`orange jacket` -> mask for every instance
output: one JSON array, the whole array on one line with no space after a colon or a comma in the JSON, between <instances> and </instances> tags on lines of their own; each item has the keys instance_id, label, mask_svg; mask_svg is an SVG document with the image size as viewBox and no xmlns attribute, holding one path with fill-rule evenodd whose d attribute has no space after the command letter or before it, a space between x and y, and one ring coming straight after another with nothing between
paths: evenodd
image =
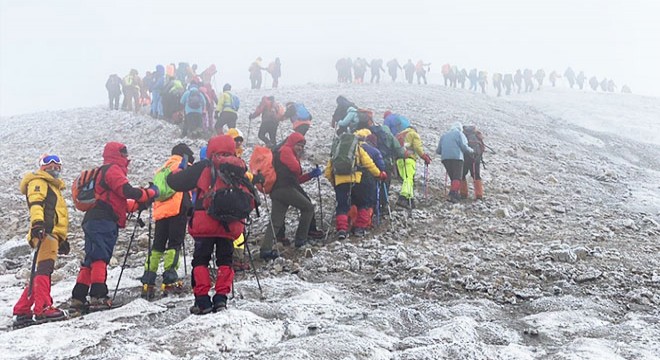
<instances>
[{"instance_id":1,"label":"orange jacket","mask_svg":"<svg viewBox=\"0 0 660 360\"><path fill-rule=\"evenodd\" d=\"M181 206L183 198L183 192L177 192L171 197L164 201L155 201L153 205L153 217L155 221L175 216L179 214L181 210ZM157 171L168 166L173 173L178 167L182 160L181 155L172 155L161 168L160 167Z\"/></svg>"}]
</instances>

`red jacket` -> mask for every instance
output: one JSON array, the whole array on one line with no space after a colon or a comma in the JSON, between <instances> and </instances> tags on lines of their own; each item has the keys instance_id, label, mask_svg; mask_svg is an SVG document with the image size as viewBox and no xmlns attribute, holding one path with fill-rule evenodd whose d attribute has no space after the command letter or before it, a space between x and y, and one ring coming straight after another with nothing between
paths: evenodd
<instances>
[{"instance_id":1,"label":"red jacket","mask_svg":"<svg viewBox=\"0 0 660 360\"><path fill-rule=\"evenodd\" d=\"M273 189L285 187L299 187L299 184L303 183L309 180L310 176L303 173L300 161L294 150L294 146L298 143L306 141L302 134L295 132L288 136L281 148L274 155L274 167L277 174L277 180L273 187Z\"/></svg>"}]
</instances>

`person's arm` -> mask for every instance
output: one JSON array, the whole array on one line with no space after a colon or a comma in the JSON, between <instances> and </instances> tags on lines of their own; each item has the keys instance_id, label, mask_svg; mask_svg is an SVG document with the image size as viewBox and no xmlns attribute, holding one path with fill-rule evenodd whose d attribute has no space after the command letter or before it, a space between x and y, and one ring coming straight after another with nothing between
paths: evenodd
<instances>
[{"instance_id":1,"label":"person's arm","mask_svg":"<svg viewBox=\"0 0 660 360\"><path fill-rule=\"evenodd\" d=\"M182 96L180 100L180 104L185 104L189 95L189 91L186 91Z\"/></svg>"},{"instance_id":2,"label":"person's arm","mask_svg":"<svg viewBox=\"0 0 660 360\"><path fill-rule=\"evenodd\" d=\"M168 185L175 191L189 191L195 189L199 179L204 169L210 165L210 160L204 159L180 171L172 172L166 179Z\"/></svg>"},{"instance_id":3,"label":"person's arm","mask_svg":"<svg viewBox=\"0 0 660 360\"><path fill-rule=\"evenodd\" d=\"M466 153L473 154L475 151L471 148L469 147L467 139L465 135L461 132L458 134L460 135L459 144L460 147L463 152Z\"/></svg>"},{"instance_id":4,"label":"person's arm","mask_svg":"<svg viewBox=\"0 0 660 360\"><path fill-rule=\"evenodd\" d=\"M102 180L104 181L106 186L109 190L121 195L127 199L133 199L139 202L145 202L156 195L153 190L134 187L130 184L125 174L116 166L110 165L105 171L105 175Z\"/></svg>"},{"instance_id":5,"label":"person's arm","mask_svg":"<svg viewBox=\"0 0 660 360\"><path fill-rule=\"evenodd\" d=\"M368 154L362 147L358 147L358 154L360 161L360 166L364 168L372 175L377 178L380 176L381 172L376 165L373 160Z\"/></svg>"},{"instance_id":6,"label":"person's arm","mask_svg":"<svg viewBox=\"0 0 660 360\"><path fill-rule=\"evenodd\" d=\"M354 120L357 115L357 111L348 111L346 116L340 121L339 121L337 125L341 128L345 128L352 124Z\"/></svg>"},{"instance_id":7,"label":"person's arm","mask_svg":"<svg viewBox=\"0 0 660 360\"><path fill-rule=\"evenodd\" d=\"M424 153L424 152L421 139L418 133L414 131L410 131L407 136L410 136L410 141L412 149L413 149L418 156L423 157Z\"/></svg>"},{"instance_id":8,"label":"person's arm","mask_svg":"<svg viewBox=\"0 0 660 360\"><path fill-rule=\"evenodd\" d=\"M285 146L280 149L280 162L284 165L298 178L302 173L302 169L298 160L295 155L293 151L290 147Z\"/></svg>"}]
</instances>

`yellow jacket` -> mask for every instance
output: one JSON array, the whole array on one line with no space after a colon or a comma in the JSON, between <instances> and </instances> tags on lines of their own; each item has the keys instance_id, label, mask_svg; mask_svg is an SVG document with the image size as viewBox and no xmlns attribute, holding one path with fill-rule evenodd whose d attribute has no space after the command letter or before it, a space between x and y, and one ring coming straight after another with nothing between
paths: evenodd
<instances>
[{"instance_id":1,"label":"yellow jacket","mask_svg":"<svg viewBox=\"0 0 660 360\"><path fill-rule=\"evenodd\" d=\"M362 170L357 170L350 175L334 175L332 169L332 161L329 160L324 172L324 176L335 186L347 183L360 183L362 178ZM356 164L358 168L364 168L375 177L380 176L380 171L366 151L361 146L363 142L358 142L357 151Z\"/></svg>"},{"instance_id":2,"label":"yellow jacket","mask_svg":"<svg viewBox=\"0 0 660 360\"><path fill-rule=\"evenodd\" d=\"M26 195L30 214L30 227L37 222L44 222L45 232L58 239L59 242L66 240L68 233L68 211L66 203L61 192L65 187L64 183L61 179L57 179L41 169L25 175L20 184L20 190L22 194ZM27 233L28 241L32 240L30 232Z\"/></svg>"},{"instance_id":3,"label":"yellow jacket","mask_svg":"<svg viewBox=\"0 0 660 360\"><path fill-rule=\"evenodd\" d=\"M412 158L416 160L426 152L424 152L421 139L419 135L413 128L409 127L396 135L397 140L401 143L401 139L403 139L403 146L406 153L406 157Z\"/></svg>"},{"instance_id":4,"label":"yellow jacket","mask_svg":"<svg viewBox=\"0 0 660 360\"><path fill-rule=\"evenodd\" d=\"M181 206L183 198L183 192L177 192L171 197L164 201L155 201L153 204L153 217L155 221L175 216L179 214L181 210ZM157 172L164 168L169 168L173 173L178 168L182 160L182 156L178 155L172 155L161 168L156 171Z\"/></svg>"},{"instance_id":5,"label":"yellow jacket","mask_svg":"<svg viewBox=\"0 0 660 360\"><path fill-rule=\"evenodd\" d=\"M232 101L232 97L230 91L226 91L222 93L222 97L219 100L216 106L216 111L221 112L231 112L236 113L238 112L231 107Z\"/></svg>"}]
</instances>

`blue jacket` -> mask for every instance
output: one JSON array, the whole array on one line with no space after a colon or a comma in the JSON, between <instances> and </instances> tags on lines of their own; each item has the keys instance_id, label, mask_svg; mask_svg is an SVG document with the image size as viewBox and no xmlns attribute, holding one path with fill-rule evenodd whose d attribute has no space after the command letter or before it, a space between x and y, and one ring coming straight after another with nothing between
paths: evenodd
<instances>
[{"instance_id":1,"label":"blue jacket","mask_svg":"<svg viewBox=\"0 0 660 360\"><path fill-rule=\"evenodd\" d=\"M410 123L409 119L405 117L395 113L394 113L387 116L384 120L384 124L390 129L391 133L395 135L406 129L410 127Z\"/></svg>"},{"instance_id":2,"label":"blue jacket","mask_svg":"<svg viewBox=\"0 0 660 360\"><path fill-rule=\"evenodd\" d=\"M341 128L349 128L349 132L353 132L359 121L358 116L358 112L356 108L354 107L349 107L347 110L347 115L341 120L337 123L338 127Z\"/></svg>"},{"instance_id":3,"label":"blue jacket","mask_svg":"<svg viewBox=\"0 0 660 360\"><path fill-rule=\"evenodd\" d=\"M385 171L386 169L384 161L381 152L375 147L365 142L364 141L361 145L361 146L367 153L371 158L380 171Z\"/></svg>"},{"instance_id":4,"label":"blue jacket","mask_svg":"<svg viewBox=\"0 0 660 360\"><path fill-rule=\"evenodd\" d=\"M202 94L196 87L192 87L184 93L181 98L180 103L185 105L185 114L192 113L203 113L203 112L206 107L206 100L204 94ZM189 95L194 92L198 92L200 96L202 101L201 100L201 105L199 109L193 109L188 106L187 102Z\"/></svg>"},{"instance_id":5,"label":"blue jacket","mask_svg":"<svg viewBox=\"0 0 660 360\"><path fill-rule=\"evenodd\" d=\"M148 83L149 89L152 93L157 92L155 93L160 93L165 84L165 70L163 66L164 65L157 65L156 70L153 77L152 82L153 83L149 84Z\"/></svg>"},{"instance_id":6,"label":"blue jacket","mask_svg":"<svg viewBox=\"0 0 660 360\"><path fill-rule=\"evenodd\" d=\"M454 124L450 130L444 134L440 139L436 153L441 156L441 160L464 160L463 152L472 154L474 150L468 146L468 142L466 137L462 131L462 126L459 124Z\"/></svg>"}]
</instances>

